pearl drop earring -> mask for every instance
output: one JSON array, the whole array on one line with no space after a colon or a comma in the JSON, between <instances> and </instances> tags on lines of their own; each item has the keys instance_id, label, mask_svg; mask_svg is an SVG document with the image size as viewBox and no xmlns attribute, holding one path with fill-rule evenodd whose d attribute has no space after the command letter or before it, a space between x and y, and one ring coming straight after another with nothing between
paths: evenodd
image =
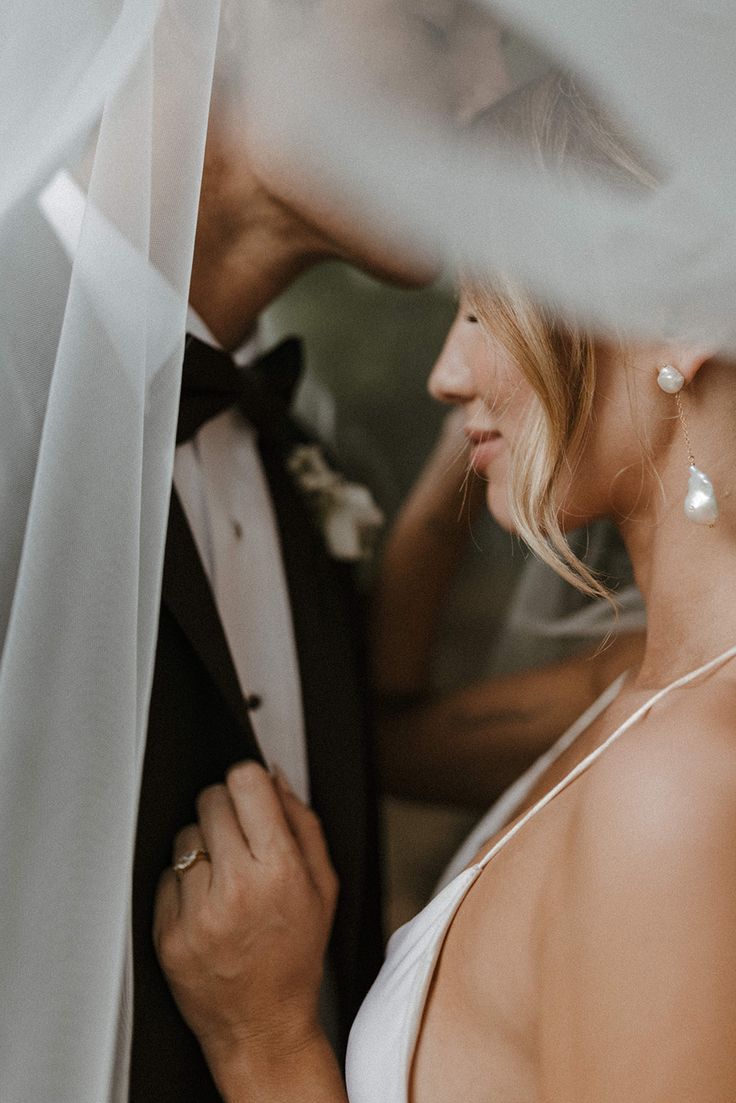
<instances>
[{"instance_id":1,"label":"pearl drop earring","mask_svg":"<svg viewBox=\"0 0 736 1103\"><path fill-rule=\"evenodd\" d=\"M684 503L684 511L687 518L696 524L713 526L719 515L718 506L712 482L705 473L696 467L680 393L685 383L685 378L679 370L671 365L665 365L658 371L657 382L663 392L674 395L687 449L690 475L688 483L688 488Z\"/></svg>"}]
</instances>

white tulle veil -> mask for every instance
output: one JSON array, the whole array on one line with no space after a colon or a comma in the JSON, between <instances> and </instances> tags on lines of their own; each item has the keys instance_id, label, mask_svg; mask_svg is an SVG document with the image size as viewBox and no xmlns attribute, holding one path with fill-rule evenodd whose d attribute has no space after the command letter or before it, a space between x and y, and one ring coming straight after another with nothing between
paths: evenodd
<instances>
[{"instance_id":1,"label":"white tulle veil","mask_svg":"<svg viewBox=\"0 0 736 1103\"><path fill-rule=\"evenodd\" d=\"M0 17L0 259L0 645L0 991L0 1099L9 1103L91 1103L124 1099L129 1032L128 905L136 804L152 666L188 284L220 12L218 0L7 0ZM489 14L534 45L541 59L571 68L661 171L659 189L638 199L576 176L541 174L513 148L480 146L457 134L451 112L437 106L436 81L451 71L427 62L428 37L439 55L448 49L461 5L455 0L360 0L363 23L351 22L359 0L228 0L220 75L242 102L243 129L274 151L303 187L352 207L352 218L419 249L490 272L511 271L535 292L604 326L736 344L735 148L730 130L736 111L733 57L736 8L725 0L591 0L583 12L574 0L475 0L475 16ZM44 204L59 169L75 171L87 196L81 223L60 238L48 225ZM397 58L387 13L398 12L418 36ZM395 85L385 79L391 63L413 79Z\"/></svg>"},{"instance_id":2,"label":"white tulle veil","mask_svg":"<svg viewBox=\"0 0 736 1103\"><path fill-rule=\"evenodd\" d=\"M145 0L13 3L0 16L3 160L0 176L0 361L2 365L0 413L0 640L3 644L0 672L0 989L0 1099L87 1103L124 1098L129 981L126 956L132 841L156 628L163 542L169 496L178 382L204 140L218 22L216 6L185 0L172 5ZM43 216L43 200L58 168L78 166L82 152L87 166L87 205L70 241L57 239Z\"/></svg>"}]
</instances>

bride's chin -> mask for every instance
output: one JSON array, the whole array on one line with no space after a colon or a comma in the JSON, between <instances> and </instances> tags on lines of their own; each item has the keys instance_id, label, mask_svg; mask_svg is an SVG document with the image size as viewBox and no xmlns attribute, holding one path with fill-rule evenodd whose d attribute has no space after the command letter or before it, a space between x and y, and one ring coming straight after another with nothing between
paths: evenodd
<instances>
[{"instance_id":1,"label":"bride's chin","mask_svg":"<svg viewBox=\"0 0 736 1103\"><path fill-rule=\"evenodd\" d=\"M496 523L504 530L513 535L518 534L510 513L507 494L505 488L500 488L489 482L486 491L486 507Z\"/></svg>"}]
</instances>

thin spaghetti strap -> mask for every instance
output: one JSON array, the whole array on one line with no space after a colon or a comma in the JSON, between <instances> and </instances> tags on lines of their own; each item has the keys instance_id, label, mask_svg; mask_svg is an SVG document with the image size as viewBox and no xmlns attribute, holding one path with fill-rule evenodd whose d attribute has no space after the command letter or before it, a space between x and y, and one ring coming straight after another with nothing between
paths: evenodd
<instances>
[{"instance_id":1,"label":"thin spaghetti strap","mask_svg":"<svg viewBox=\"0 0 736 1103\"><path fill-rule=\"evenodd\" d=\"M736 644L700 667L679 678L657 692L638 709L599 746L582 760L556 785L523 815L494 845L478 863L478 868L483 868L525 825L532 818L548 804L564 789L583 773L622 735L647 714L649 710L670 692L686 685L722 665L736 655Z\"/></svg>"}]
</instances>

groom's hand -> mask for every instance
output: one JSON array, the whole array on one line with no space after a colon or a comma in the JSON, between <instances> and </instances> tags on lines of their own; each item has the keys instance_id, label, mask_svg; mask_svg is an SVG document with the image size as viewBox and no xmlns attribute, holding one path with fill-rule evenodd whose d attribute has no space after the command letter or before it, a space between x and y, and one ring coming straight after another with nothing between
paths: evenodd
<instances>
[{"instance_id":1,"label":"groom's hand","mask_svg":"<svg viewBox=\"0 0 736 1103\"><path fill-rule=\"evenodd\" d=\"M277 1060L308 1044L319 1032L317 1007L325 952L337 897L337 884L317 816L295 796L281 778L274 779L260 766L249 761L231 769L226 784L204 790L198 801L199 823L181 831L174 846L174 862L184 866L178 873L168 869L160 881L155 911L154 938L160 961L182 1014L198 1037L210 1064L226 1063L234 1053L240 1061L251 1052Z\"/></svg>"}]
</instances>

